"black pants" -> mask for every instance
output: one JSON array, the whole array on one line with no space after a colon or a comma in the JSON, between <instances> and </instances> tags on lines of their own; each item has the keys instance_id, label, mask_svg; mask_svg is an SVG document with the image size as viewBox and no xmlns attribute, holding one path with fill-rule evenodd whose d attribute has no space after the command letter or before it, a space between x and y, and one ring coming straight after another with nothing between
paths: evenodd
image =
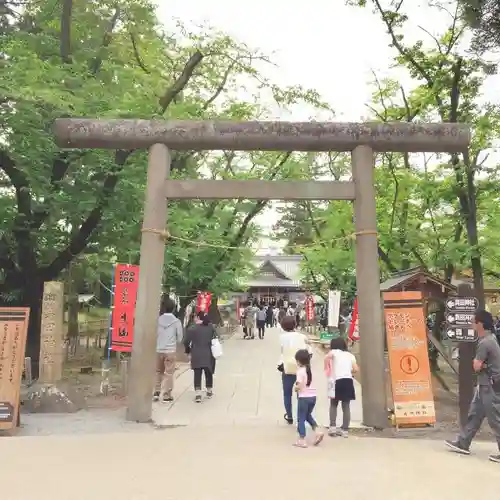
<instances>
[{"instance_id":1,"label":"black pants","mask_svg":"<svg viewBox=\"0 0 500 500\"><path fill-rule=\"evenodd\" d=\"M201 390L202 382L202 374L204 371L205 377L205 384L207 389L213 389L213 373L211 368L204 367L204 368L193 368L194 374L194 390Z\"/></svg>"},{"instance_id":2,"label":"black pants","mask_svg":"<svg viewBox=\"0 0 500 500\"><path fill-rule=\"evenodd\" d=\"M259 338L263 338L264 337L265 327L265 320L257 320L257 325Z\"/></svg>"}]
</instances>

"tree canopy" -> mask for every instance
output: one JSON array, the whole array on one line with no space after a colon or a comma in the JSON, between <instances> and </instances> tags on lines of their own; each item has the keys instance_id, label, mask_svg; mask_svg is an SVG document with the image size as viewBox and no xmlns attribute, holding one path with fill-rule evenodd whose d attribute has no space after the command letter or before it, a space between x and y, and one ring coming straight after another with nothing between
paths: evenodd
<instances>
[{"instance_id":1,"label":"tree canopy","mask_svg":"<svg viewBox=\"0 0 500 500\"><path fill-rule=\"evenodd\" d=\"M57 279L76 257L110 272L113 261L138 262L138 258L147 157L145 151L60 150L54 143L51 124L60 117L199 119L203 118L248 119L265 118L270 111L261 103L264 95L281 107L303 102L315 107L325 107L315 92L301 87L279 88L260 74L255 65L268 62L266 56L214 29L191 30L179 22L173 31L167 31L158 21L153 3L148 0L126 0L118 4L110 0L66 0L47 2L14 0L1 3L0 62L2 74L0 85L1 140L0 145L0 180L2 187L0 225L0 292L3 302L31 306L28 352L36 359L42 282ZM225 203L169 202L169 230L173 237L167 243L165 286L187 297L210 286L217 292L237 287L238 272L260 230L253 221L267 203L230 200ZM178 178L277 178L293 176L296 155L277 153L216 154L209 152L174 154L171 175Z\"/></svg>"},{"instance_id":2,"label":"tree canopy","mask_svg":"<svg viewBox=\"0 0 500 500\"><path fill-rule=\"evenodd\" d=\"M462 9L463 15L465 20L474 31L473 48L483 53L487 50L500 48L500 0L459 0L459 5Z\"/></svg>"},{"instance_id":3,"label":"tree canopy","mask_svg":"<svg viewBox=\"0 0 500 500\"><path fill-rule=\"evenodd\" d=\"M497 233L499 164L490 154L500 134L500 108L497 102L483 102L482 89L491 69L476 54L464 54L463 45L467 35L466 27L457 8L442 33L436 37L422 29L422 38L416 41L406 39L405 28L411 21L405 13L405 2L388 2L383 5L379 0L355 2L360 7L371 6L387 33L394 55L394 68L405 69L414 83L407 87L394 78L380 78L374 71L372 102L368 104L368 119L377 121L442 122L468 123L472 126L473 138L469 151L453 155L422 155L391 153L378 155L376 164L377 214L379 238L378 249L383 275L420 265L450 282L455 273L472 272L475 286L481 297L483 292L483 273L491 277L499 277ZM355 274L352 205L340 202L325 204L298 203L285 212L277 226L278 233L288 240L288 251L300 250L304 257L303 275L312 289L324 293L327 288L339 288L352 297L355 290ZM339 179L350 177L349 157L341 153L333 156L316 155L310 177Z\"/></svg>"}]
</instances>

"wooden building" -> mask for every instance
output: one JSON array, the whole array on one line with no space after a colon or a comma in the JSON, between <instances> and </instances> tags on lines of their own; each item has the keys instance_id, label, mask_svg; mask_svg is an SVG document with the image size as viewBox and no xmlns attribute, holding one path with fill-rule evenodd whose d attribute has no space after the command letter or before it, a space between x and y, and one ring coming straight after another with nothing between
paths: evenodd
<instances>
[{"instance_id":1,"label":"wooden building","mask_svg":"<svg viewBox=\"0 0 500 500\"><path fill-rule=\"evenodd\" d=\"M380 287L381 292L398 291L422 291L426 306L426 314L430 314L439 310L447 296L456 294L456 286L445 281L428 272L422 267L417 267L392 274L388 279L381 283Z\"/></svg>"},{"instance_id":2,"label":"wooden building","mask_svg":"<svg viewBox=\"0 0 500 500\"><path fill-rule=\"evenodd\" d=\"M253 264L255 268L255 272L251 278L242 283L242 288L246 289L246 293L237 294L241 302L250 301L256 301L259 303L283 305L303 302L305 298L305 292L302 286L300 276L300 264L303 256L298 255L264 255L254 257Z\"/></svg>"}]
</instances>

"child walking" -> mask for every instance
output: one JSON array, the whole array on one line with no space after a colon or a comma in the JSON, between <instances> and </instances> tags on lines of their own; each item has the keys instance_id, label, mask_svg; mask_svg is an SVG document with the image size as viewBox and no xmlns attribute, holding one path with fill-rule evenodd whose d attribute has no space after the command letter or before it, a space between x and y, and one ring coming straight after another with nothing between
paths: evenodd
<instances>
[{"instance_id":1,"label":"child walking","mask_svg":"<svg viewBox=\"0 0 500 500\"><path fill-rule=\"evenodd\" d=\"M306 429L305 424L307 421L315 433L315 438L313 444L318 446L323 438L323 433L318 431L318 425L312 415L316 402L316 390L312 383L312 373L310 363L311 355L307 349L301 349L296 352L295 358L297 363L297 380L295 386L295 390L298 394L297 427L299 437L294 446L302 448L307 448L306 435Z\"/></svg>"},{"instance_id":2,"label":"child walking","mask_svg":"<svg viewBox=\"0 0 500 500\"><path fill-rule=\"evenodd\" d=\"M333 437L338 436L347 437L351 418L350 411L350 402L355 399L355 394L353 374L359 370L355 357L348 351L345 339L341 338L331 340L330 350L325 359L325 369L329 382L330 410L329 408L330 424L328 434ZM341 428L337 428L337 410L340 401L343 415Z\"/></svg>"}]
</instances>

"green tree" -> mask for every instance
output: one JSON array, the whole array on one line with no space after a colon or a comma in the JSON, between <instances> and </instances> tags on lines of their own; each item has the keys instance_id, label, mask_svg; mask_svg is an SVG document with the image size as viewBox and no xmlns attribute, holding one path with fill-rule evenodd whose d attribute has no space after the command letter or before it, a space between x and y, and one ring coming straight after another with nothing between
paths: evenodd
<instances>
[{"instance_id":1,"label":"green tree","mask_svg":"<svg viewBox=\"0 0 500 500\"><path fill-rule=\"evenodd\" d=\"M109 151L91 150L61 151L54 143L51 127L54 119L67 116L189 119L212 118L257 118L264 110L237 97L243 79L254 78L279 104L288 105L300 100L320 104L315 93L298 88L280 89L261 77L252 64L267 58L219 32L191 33L180 24L174 33L166 33L158 22L153 4L147 0L96 0L90 4L83 0L64 0L58 3L27 0L20 9L17 2L3 2L0 14L0 63L2 74L0 89L1 140L0 145L0 182L2 186L0 226L0 294L4 303L28 305L31 309L27 352L36 362L39 351L40 298L44 281L56 279L77 255L88 254L91 262L133 261L137 258L147 160L145 152L128 150ZM252 221L262 208L259 204L208 204L172 202L170 230L176 236L195 232L198 238L223 242L227 246L244 246L256 236ZM234 282L222 273L227 270L232 277L243 253L227 249L214 256L214 273L209 277L198 265L206 256L198 247L187 248L174 239L168 246L169 259L181 258L183 265L175 265L178 281L166 283L176 287L185 283L179 276L194 264L191 287L206 287L220 277L219 288ZM174 155L172 167L174 176L202 177L207 168L212 174L216 171L214 157L205 151ZM281 171L273 174L272 165L279 165L282 158L268 153L257 161L261 175L282 175ZM240 165L236 176L246 175L244 165L249 156L236 157ZM195 231L205 220L206 234Z\"/></svg>"},{"instance_id":2,"label":"green tree","mask_svg":"<svg viewBox=\"0 0 500 500\"><path fill-rule=\"evenodd\" d=\"M472 45L474 49L482 53L491 49L496 49L500 47L500 0L459 0L457 4L461 7L464 19L474 31L474 37Z\"/></svg>"}]
</instances>

